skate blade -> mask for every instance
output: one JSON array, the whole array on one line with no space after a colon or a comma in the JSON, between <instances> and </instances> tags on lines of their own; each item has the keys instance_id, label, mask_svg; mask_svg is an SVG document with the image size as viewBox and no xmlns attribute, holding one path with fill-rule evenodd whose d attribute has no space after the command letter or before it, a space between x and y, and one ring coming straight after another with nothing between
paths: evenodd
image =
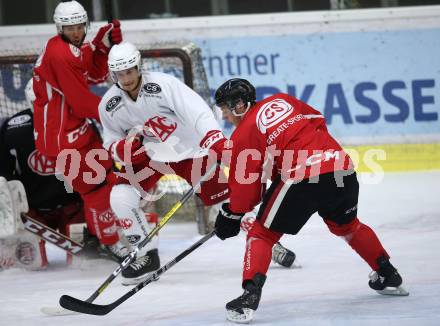
<instances>
[{"instance_id":1,"label":"skate blade","mask_svg":"<svg viewBox=\"0 0 440 326\"><path fill-rule=\"evenodd\" d=\"M246 324L251 322L253 318L253 316L254 310L253 310L249 308L243 308L243 313L233 310L227 310L227 314L226 316L229 321L240 324Z\"/></svg>"},{"instance_id":2,"label":"skate blade","mask_svg":"<svg viewBox=\"0 0 440 326\"><path fill-rule=\"evenodd\" d=\"M136 278L128 278L122 277L121 284L125 286L136 285L144 281L150 277L155 272L152 272ZM155 281L159 280L160 277L158 277L154 279L152 280Z\"/></svg>"},{"instance_id":3,"label":"skate blade","mask_svg":"<svg viewBox=\"0 0 440 326\"><path fill-rule=\"evenodd\" d=\"M39 310L44 314L50 316L61 316L74 315L79 313L69 310L65 309L61 307L43 307Z\"/></svg>"},{"instance_id":4,"label":"skate blade","mask_svg":"<svg viewBox=\"0 0 440 326\"><path fill-rule=\"evenodd\" d=\"M377 290L375 291L382 295L401 296L408 296L409 294L409 293L406 289L401 286L397 287L386 287L385 289L381 290Z\"/></svg>"}]
</instances>

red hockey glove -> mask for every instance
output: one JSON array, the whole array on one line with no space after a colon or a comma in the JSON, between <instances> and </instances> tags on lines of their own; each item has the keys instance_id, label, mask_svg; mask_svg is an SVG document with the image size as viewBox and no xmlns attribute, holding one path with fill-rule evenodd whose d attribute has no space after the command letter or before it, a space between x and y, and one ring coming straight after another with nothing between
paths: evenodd
<instances>
[{"instance_id":1,"label":"red hockey glove","mask_svg":"<svg viewBox=\"0 0 440 326\"><path fill-rule=\"evenodd\" d=\"M123 39L122 34L122 32L120 26L120 21L116 19L112 20L113 28L110 35L111 39L110 39L112 44L117 44L121 43Z\"/></svg>"},{"instance_id":2,"label":"red hockey glove","mask_svg":"<svg viewBox=\"0 0 440 326\"><path fill-rule=\"evenodd\" d=\"M201 141L200 143L200 147L204 149L210 149L214 151L217 155L218 160L222 159L223 162L223 150L227 148L227 138L225 138L222 132L218 130L210 130Z\"/></svg>"},{"instance_id":3,"label":"red hockey glove","mask_svg":"<svg viewBox=\"0 0 440 326\"><path fill-rule=\"evenodd\" d=\"M147 165L150 160L143 146L141 137L135 137L132 139L123 139L119 141L112 144L110 150L112 156L115 161L120 162L124 164L134 165L143 164Z\"/></svg>"},{"instance_id":4,"label":"red hockey glove","mask_svg":"<svg viewBox=\"0 0 440 326\"><path fill-rule=\"evenodd\" d=\"M234 213L230 211L228 203L224 203L221 208L217 216L215 224L215 232L218 238L224 240L227 238L233 237L239 234L240 230L240 223L242 218L244 214L242 213Z\"/></svg>"},{"instance_id":5,"label":"red hockey glove","mask_svg":"<svg viewBox=\"0 0 440 326\"><path fill-rule=\"evenodd\" d=\"M98 32L92 42L92 43L96 48L98 50L104 53L104 54L108 54L110 50L111 45L110 41L109 36L113 28L113 24L109 23L98 30Z\"/></svg>"}]
</instances>

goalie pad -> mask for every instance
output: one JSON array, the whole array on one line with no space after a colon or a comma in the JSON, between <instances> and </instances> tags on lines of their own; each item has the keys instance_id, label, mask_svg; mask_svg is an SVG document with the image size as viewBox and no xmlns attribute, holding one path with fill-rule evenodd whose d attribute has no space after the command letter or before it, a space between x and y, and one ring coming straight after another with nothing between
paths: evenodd
<instances>
[{"instance_id":1,"label":"goalie pad","mask_svg":"<svg viewBox=\"0 0 440 326\"><path fill-rule=\"evenodd\" d=\"M21 221L20 213L29 211L25 190L21 181L17 180L7 181L4 177L0 177L0 238L11 236L15 234L20 230L24 230Z\"/></svg>"},{"instance_id":2,"label":"goalie pad","mask_svg":"<svg viewBox=\"0 0 440 326\"><path fill-rule=\"evenodd\" d=\"M11 268L23 268L29 270L40 270L46 268L48 264L44 243L45 242L36 236L23 230L19 230L14 234L0 239L0 270Z\"/></svg>"}]
</instances>

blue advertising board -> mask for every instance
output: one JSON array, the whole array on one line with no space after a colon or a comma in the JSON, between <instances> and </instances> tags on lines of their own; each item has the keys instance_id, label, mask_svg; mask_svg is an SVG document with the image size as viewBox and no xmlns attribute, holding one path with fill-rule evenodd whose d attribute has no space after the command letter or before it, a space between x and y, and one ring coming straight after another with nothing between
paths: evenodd
<instances>
[{"instance_id":1,"label":"blue advertising board","mask_svg":"<svg viewBox=\"0 0 440 326\"><path fill-rule=\"evenodd\" d=\"M346 32L316 34L296 34L275 36L199 39L195 42L202 48L203 60L212 92L227 79L239 77L248 79L256 86L258 99L280 92L288 93L310 104L325 115L331 132L337 137L346 141L365 143L367 137L370 143L380 143L387 142L398 143L431 142L440 140L440 29L419 29L413 30Z\"/></svg>"}]
</instances>

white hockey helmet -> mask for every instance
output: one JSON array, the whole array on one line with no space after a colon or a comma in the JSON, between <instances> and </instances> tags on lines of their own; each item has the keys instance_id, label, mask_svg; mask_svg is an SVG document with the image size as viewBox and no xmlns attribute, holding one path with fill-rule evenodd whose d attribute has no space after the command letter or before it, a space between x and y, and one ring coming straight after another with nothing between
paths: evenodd
<instances>
[{"instance_id":1,"label":"white hockey helmet","mask_svg":"<svg viewBox=\"0 0 440 326\"><path fill-rule=\"evenodd\" d=\"M111 77L113 82L117 83L117 78L115 72L126 70L135 67L137 67L140 73L141 56L140 52L132 43L126 42L121 42L123 43L113 45L109 53L108 58L108 66L111 73Z\"/></svg>"},{"instance_id":2,"label":"white hockey helmet","mask_svg":"<svg viewBox=\"0 0 440 326\"><path fill-rule=\"evenodd\" d=\"M88 21L87 13L84 8L81 4L74 0L73 1L63 2L59 3L55 9L53 18L57 28L58 33L62 33L62 26L82 24L83 23L87 25Z\"/></svg>"},{"instance_id":3,"label":"white hockey helmet","mask_svg":"<svg viewBox=\"0 0 440 326\"><path fill-rule=\"evenodd\" d=\"M128 42L121 42L123 43L113 45L108 56L108 64L109 70L113 72L125 70L136 66L140 67L141 56L139 50L132 44Z\"/></svg>"},{"instance_id":4,"label":"white hockey helmet","mask_svg":"<svg viewBox=\"0 0 440 326\"><path fill-rule=\"evenodd\" d=\"M24 90L25 93L25 97L28 105L33 111L33 104L36 99L36 96L33 89L33 78L31 78L27 83Z\"/></svg>"}]
</instances>

